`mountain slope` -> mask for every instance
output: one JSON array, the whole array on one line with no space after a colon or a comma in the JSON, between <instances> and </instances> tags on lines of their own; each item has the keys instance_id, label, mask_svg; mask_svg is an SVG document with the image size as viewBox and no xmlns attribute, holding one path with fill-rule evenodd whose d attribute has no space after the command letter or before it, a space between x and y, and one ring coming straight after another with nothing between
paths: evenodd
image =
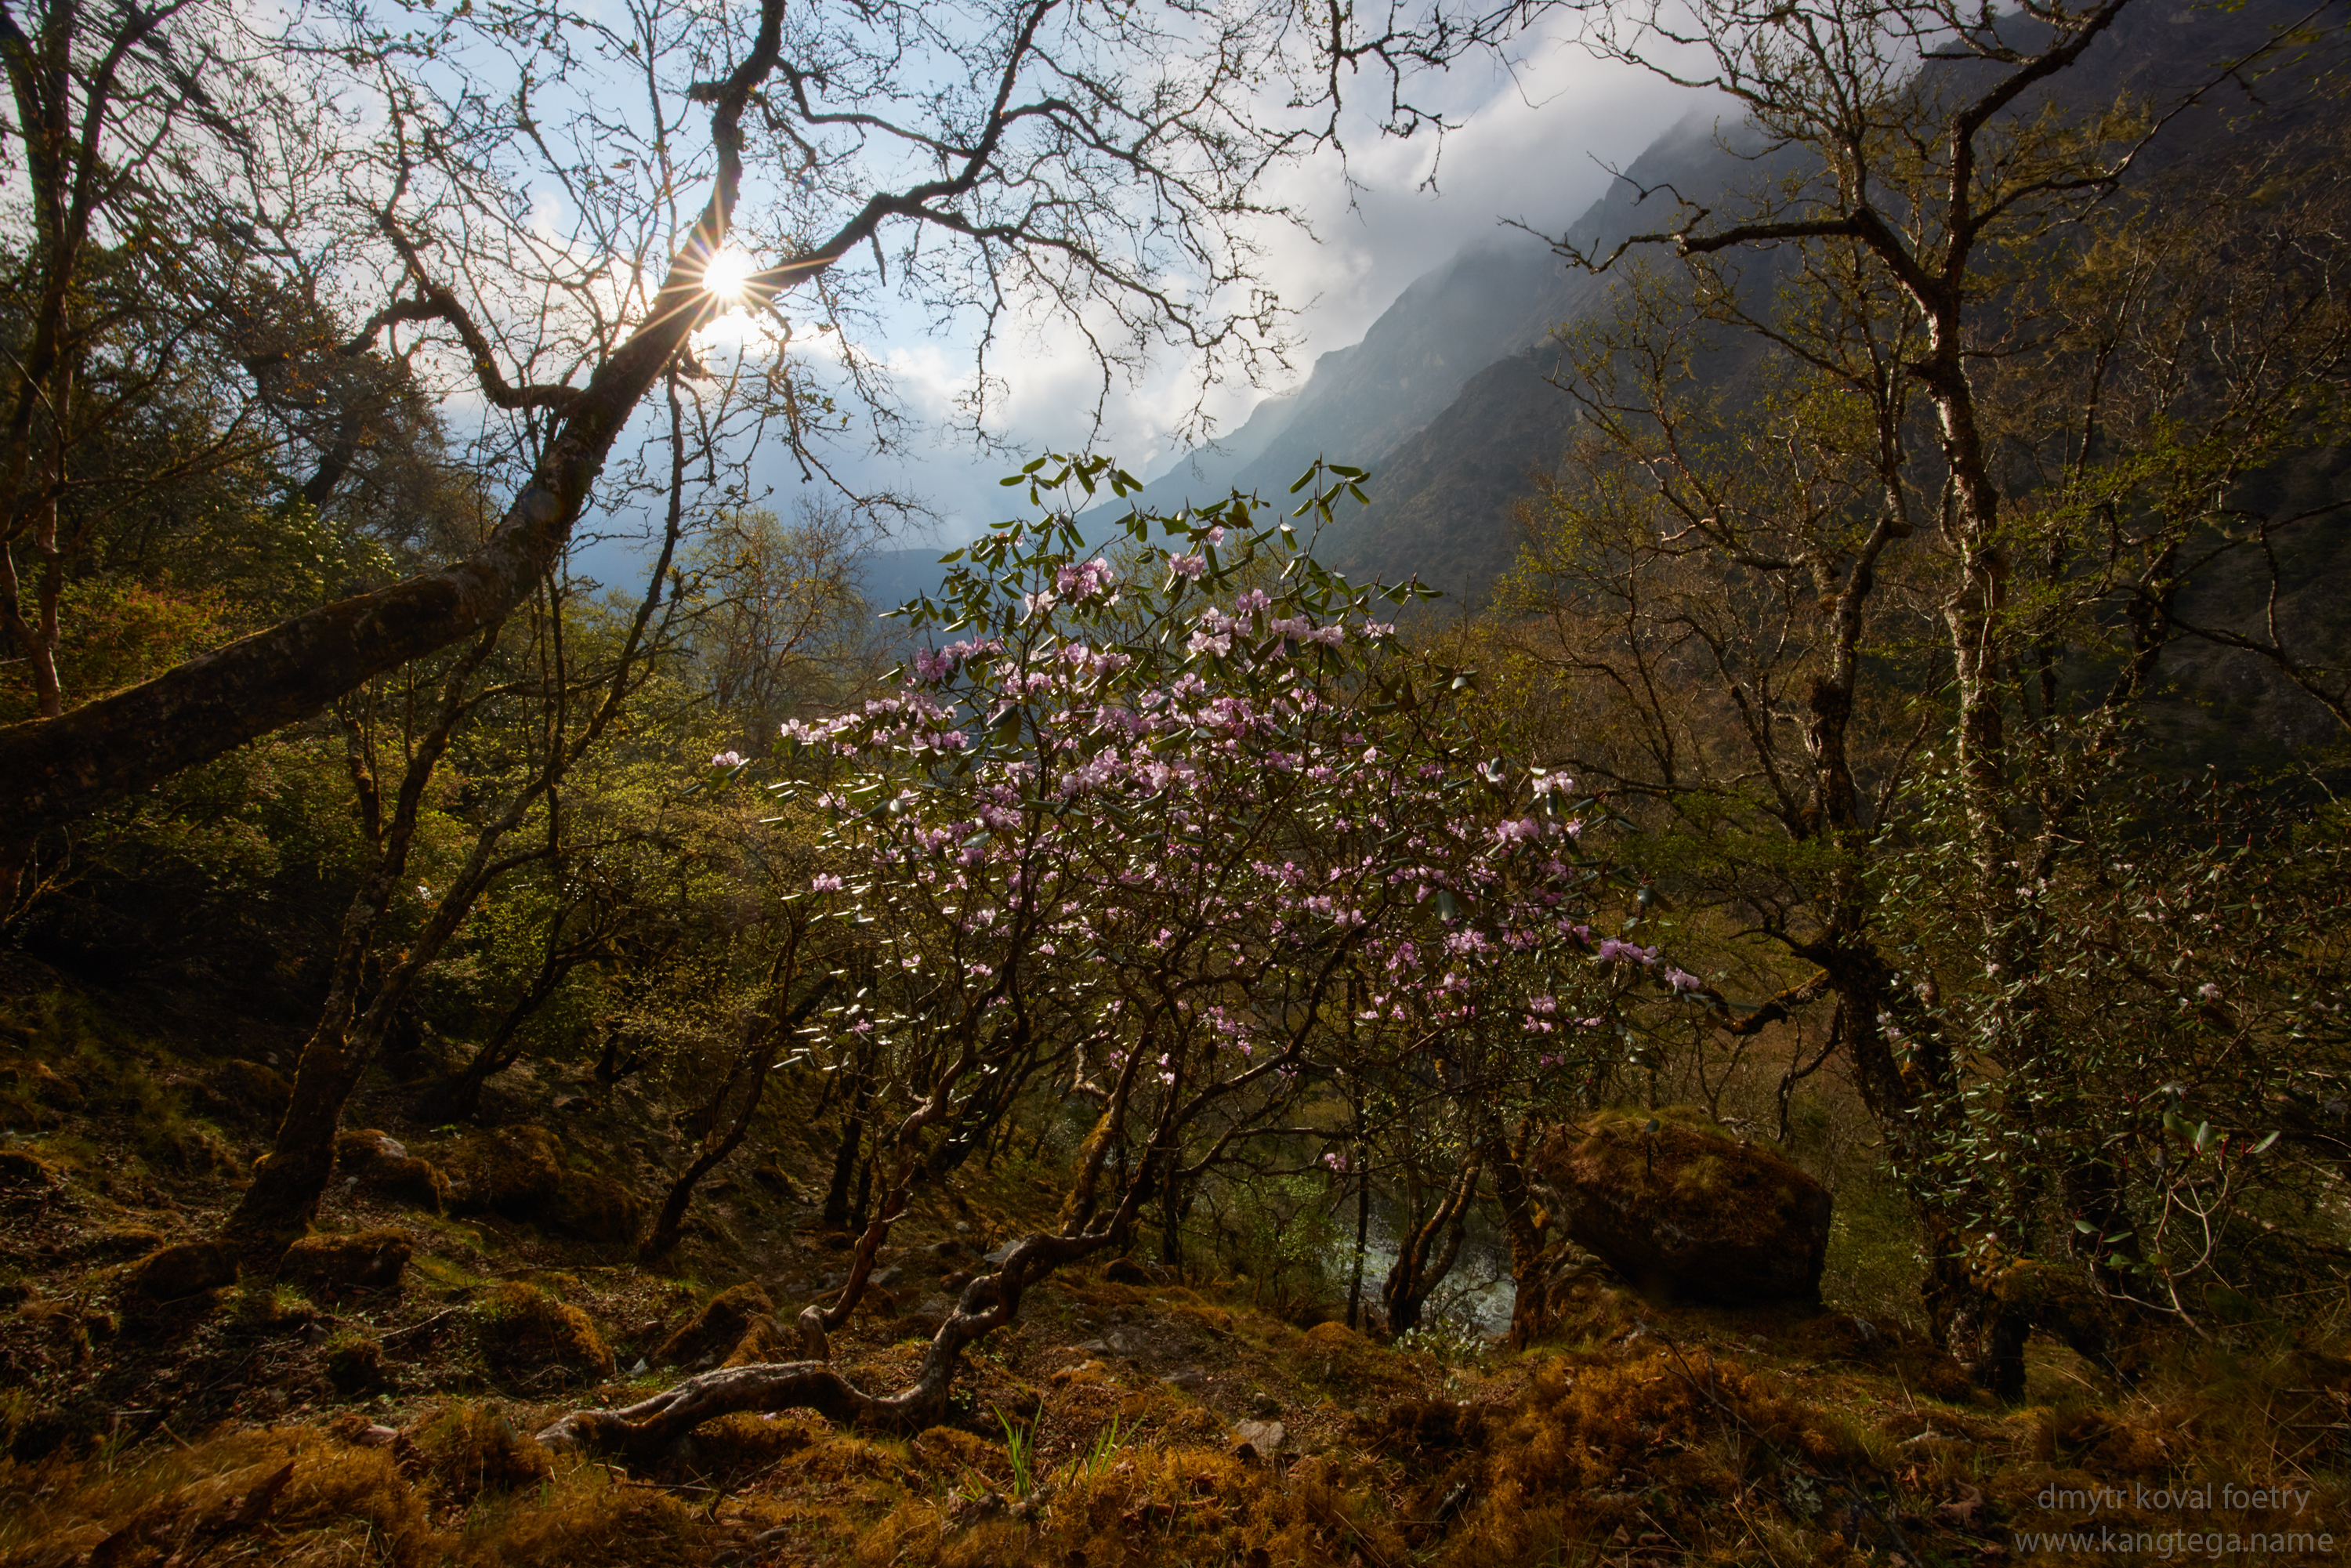
<instances>
[{"instance_id":1,"label":"mountain slope","mask_svg":"<svg viewBox=\"0 0 2351 1568\"><path fill-rule=\"evenodd\" d=\"M1552 333L1604 308L1614 281L1570 268L1548 246L1526 235L1466 252L1410 285L1357 344L1322 355L1303 387L1277 405L1270 399L1228 444L1182 457L1149 483L1133 505L1165 512L1239 489L1275 498L1319 456L1372 468L1371 508L1339 517L1316 543L1317 557L1353 577L1420 578L1452 593L1479 598L1516 551L1512 510L1532 488L1531 472L1551 459L1573 415L1567 401L1546 380ZM1702 200L1759 172L1751 145L1724 146L1710 118L1694 115L1649 147L1569 231L1578 244L1607 248L1661 215L1636 193L1667 184ZM1081 519L1090 536L1127 512L1126 505L1099 507Z\"/></svg>"},{"instance_id":2,"label":"mountain slope","mask_svg":"<svg viewBox=\"0 0 2351 1568\"><path fill-rule=\"evenodd\" d=\"M1147 510L1212 499L1235 487L1277 497L1318 455L1373 469L1370 508L1339 517L1317 542L1317 557L1353 576L1417 577L1476 601L1515 555L1514 510L1557 454L1573 413L1543 376L1553 363L1543 349L1552 333L1604 309L1614 280L1575 272L1531 236L1468 252L1413 283L1357 344L1322 356L1306 383L1261 426L1256 414L1224 448L1179 459L1138 497ZM2088 106L2126 90L2174 96L2281 19L2283 5L2256 5L2239 11L2136 8L2073 70L2019 108L2029 113L2043 96ZM1639 193L1664 188L1719 211L1728 193L1795 171L1794 154L1765 156L1751 130L1718 131L1706 116L1695 116L1653 144L1568 232L1577 245L1604 253L1626 236L1670 219L1670 195L1645 203ZM2275 133L2326 110L2318 99L2247 120L2241 99L2221 93L2168 130L2139 162L2142 172L2209 153L2233 136ZM1769 287L1772 259L1758 255L1750 267L1750 285ZM1098 526L1125 513L1124 505L1088 514Z\"/></svg>"}]
</instances>

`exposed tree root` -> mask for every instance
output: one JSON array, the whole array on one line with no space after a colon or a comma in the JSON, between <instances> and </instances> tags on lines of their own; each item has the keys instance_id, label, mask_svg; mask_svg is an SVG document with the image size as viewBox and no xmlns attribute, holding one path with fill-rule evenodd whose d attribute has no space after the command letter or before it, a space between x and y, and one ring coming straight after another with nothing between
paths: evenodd
<instances>
[{"instance_id":1,"label":"exposed tree root","mask_svg":"<svg viewBox=\"0 0 2351 1568\"><path fill-rule=\"evenodd\" d=\"M671 1446L705 1422L737 1413L811 1409L839 1423L914 1431L937 1423L943 1415L963 1353L973 1343L1012 1321L1026 1290L1063 1265L1107 1246L1113 1235L1106 1229L1076 1235L1031 1235L1019 1241L995 1272L976 1277L964 1289L956 1309L938 1329L913 1383L885 1396L865 1393L821 1359L725 1367L697 1375L631 1406L616 1410L583 1409L566 1415L538 1433L538 1441L551 1447L574 1448L634 1463L656 1461Z\"/></svg>"}]
</instances>

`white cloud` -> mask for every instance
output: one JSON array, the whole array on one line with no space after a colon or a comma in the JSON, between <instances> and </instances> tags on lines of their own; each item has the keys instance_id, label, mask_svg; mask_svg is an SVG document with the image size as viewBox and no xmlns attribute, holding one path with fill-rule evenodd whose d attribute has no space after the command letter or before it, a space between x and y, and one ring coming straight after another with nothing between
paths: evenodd
<instances>
[{"instance_id":1,"label":"white cloud","mask_svg":"<svg viewBox=\"0 0 2351 1568\"><path fill-rule=\"evenodd\" d=\"M1458 124L1446 138L1379 139L1360 126L1345 162L1333 152L1279 172L1265 194L1305 215L1311 233L1270 222L1259 233L1264 278L1292 310L1300 345L1288 382L1211 388L1204 404L1224 432L1237 428L1260 397L1302 382L1319 354L1354 343L1410 282L1461 252L1508 240L1505 220L1520 220L1541 232L1561 232L1607 187L1606 166L1622 166L1690 110L1692 98L1632 68L1602 63L1558 37L1533 37L1517 50L1515 64L1463 67L1423 96ZM1026 455L1087 446L1114 454L1137 474L1160 466L1179 448L1174 435L1198 392L1196 368L1169 357L1151 365L1133 386L1116 375L1104 399L1101 373L1076 323L1050 319L1018 324L1001 334L987 364L994 387L987 428ZM862 347L886 366L908 411L935 427L899 459L844 453L837 469L860 484L922 494L948 519L939 538L967 537L1007 505L994 480L1019 461L979 452L951 425L975 384L969 339L937 333L935 324L891 308ZM780 453L765 469L782 493L798 481Z\"/></svg>"}]
</instances>

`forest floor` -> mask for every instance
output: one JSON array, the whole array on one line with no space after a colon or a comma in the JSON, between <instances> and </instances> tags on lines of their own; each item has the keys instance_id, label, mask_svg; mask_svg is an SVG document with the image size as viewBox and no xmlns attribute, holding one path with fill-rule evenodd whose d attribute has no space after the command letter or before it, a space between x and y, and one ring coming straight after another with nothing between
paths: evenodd
<instances>
[{"instance_id":1,"label":"forest floor","mask_svg":"<svg viewBox=\"0 0 2351 1568\"><path fill-rule=\"evenodd\" d=\"M672 1267L654 1273L576 1211L434 1213L430 1189L339 1178L318 1227L352 1255L397 1241L410 1253L396 1285L337 1282L332 1268L259 1293L232 1284L159 1300L141 1260L214 1233L267 1134L272 1058L290 1067L298 1029L99 997L16 958L0 977L0 1566L274 1563L753 1564L1281 1564L1886 1563L2329 1562L2351 1544L2351 1318L2338 1300L2216 1329L2127 1388L2060 1348L2034 1344L2027 1398L2003 1406L1975 1392L1900 1316L1848 1301L1815 1313L1665 1308L1595 1280L1565 1338L1516 1353L1467 1340L1404 1352L1297 1307L1273 1312L1244 1285L1124 1262L1056 1275L969 1358L946 1424L914 1435L850 1430L801 1412L715 1422L645 1474L542 1449L528 1435L572 1408L628 1404L716 1361L789 1357L778 1325L839 1277L848 1238L815 1220L827 1166L807 1085L780 1098L774 1138L716 1172ZM920 1199L883 1258L882 1281L836 1342L836 1364L860 1385L883 1392L905 1379L964 1268L1050 1215L1061 1170L1011 1151ZM402 1118L414 1092L386 1075L347 1118L450 1170L532 1127L570 1168L656 1197L685 1140L672 1109L646 1090L527 1066L497 1084L477 1128L424 1128Z\"/></svg>"}]
</instances>

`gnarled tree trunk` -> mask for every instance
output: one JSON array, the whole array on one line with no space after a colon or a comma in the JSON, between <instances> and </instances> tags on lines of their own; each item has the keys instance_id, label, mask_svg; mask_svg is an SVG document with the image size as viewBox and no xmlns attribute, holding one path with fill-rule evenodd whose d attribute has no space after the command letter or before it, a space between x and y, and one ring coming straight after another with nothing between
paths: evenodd
<instances>
[{"instance_id":1,"label":"gnarled tree trunk","mask_svg":"<svg viewBox=\"0 0 2351 1568\"><path fill-rule=\"evenodd\" d=\"M741 113L780 58L781 0L764 0L757 37L739 66L707 89L719 167L710 200L674 258L643 322L577 388L524 389L560 418L530 477L474 558L302 614L183 664L152 680L70 711L0 728L0 777L11 781L8 840L27 841L265 734L310 716L373 676L459 642L505 620L554 565L616 439L682 348L716 307L703 282L704 260L725 241L741 178ZM872 231L881 214L868 211L799 260L760 275L760 288L773 294L821 272ZM381 312L373 330L391 319L417 319L420 308L471 327L454 295L419 283L428 298ZM0 854L0 866L21 862L22 856ZM500 379L493 392L517 396Z\"/></svg>"},{"instance_id":2,"label":"gnarled tree trunk","mask_svg":"<svg viewBox=\"0 0 2351 1568\"><path fill-rule=\"evenodd\" d=\"M913 1381L888 1396L863 1392L822 1360L749 1364L705 1372L630 1407L574 1411L539 1431L538 1441L648 1464L702 1423L730 1414L809 1408L844 1423L915 1432L942 1419L963 1354L971 1344L1014 1320L1025 1291L1056 1270L1111 1244L1116 1226L1078 1234L1032 1235L1019 1242L997 1270L973 1278L961 1293L956 1309L938 1329Z\"/></svg>"},{"instance_id":3,"label":"gnarled tree trunk","mask_svg":"<svg viewBox=\"0 0 2351 1568\"><path fill-rule=\"evenodd\" d=\"M1386 1331L1391 1334L1402 1334L1417 1326L1427 1299L1450 1270L1459 1253L1468 1210L1476 1195L1480 1171L1480 1153L1473 1147L1451 1187L1444 1191L1434 1209L1402 1239L1396 1260L1381 1289Z\"/></svg>"}]
</instances>

